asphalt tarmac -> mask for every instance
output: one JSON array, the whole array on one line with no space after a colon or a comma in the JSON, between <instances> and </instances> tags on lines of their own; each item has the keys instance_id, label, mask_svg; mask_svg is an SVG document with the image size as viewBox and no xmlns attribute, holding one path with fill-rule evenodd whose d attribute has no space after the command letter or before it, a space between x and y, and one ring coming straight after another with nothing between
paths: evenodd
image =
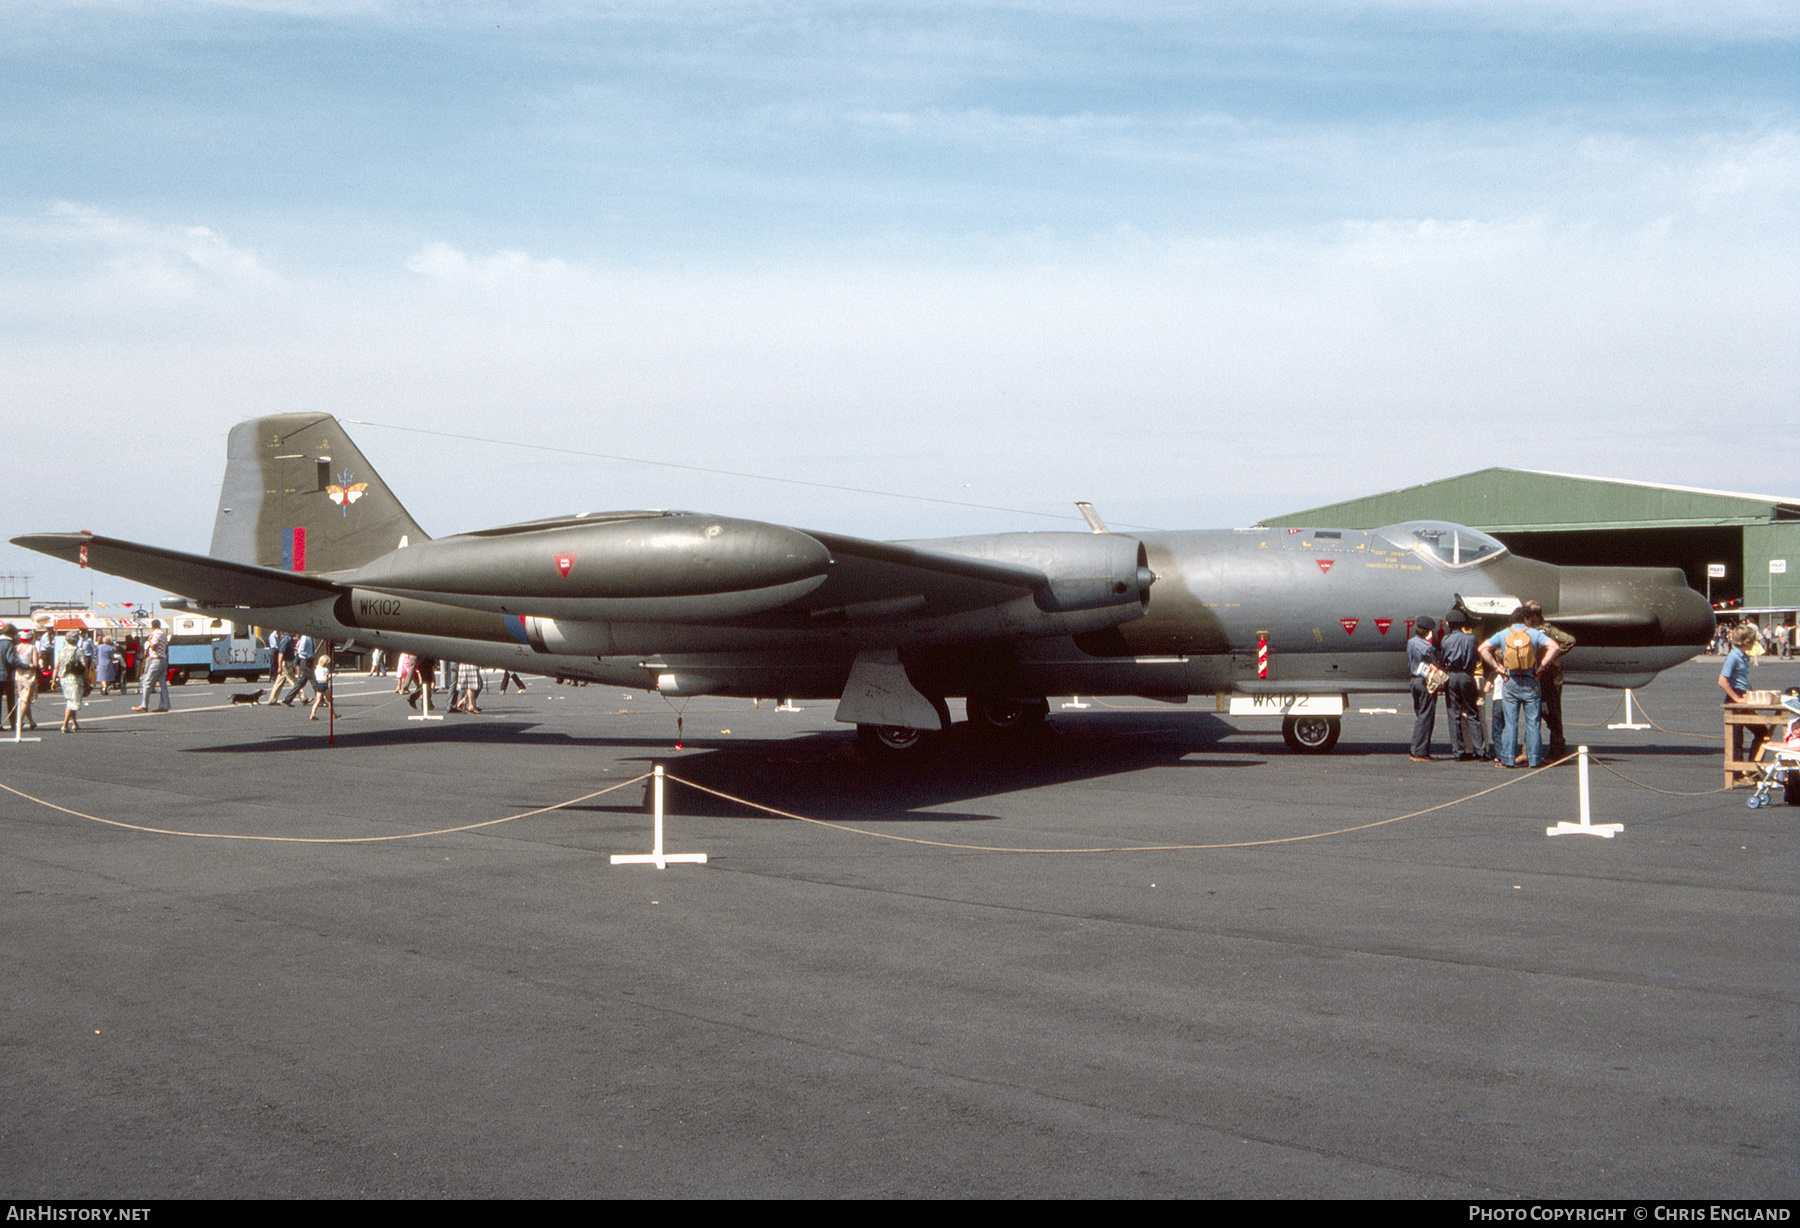
<instances>
[{"instance_id":1,"label":"asphalt tarmac","mask_svg":"<svg viewBox=\"0 0 1800 1228\"><path fill-rule=\"evenodd\" d=\"M1545 826L1578 816L1573 766L1534 775L1478 764L1408 762L1410 713L1351 715L1332 755L1287 753L1275 721L1130 700L1053 715L1048 736L1019 746L984 747L959 730L928 767L863 766L829 705L691 700L677 752L674 709L657 698L535 681L527 695L485 693L485 714L414 723L381 680L342 678L335 744L298 710L224 706L232 686L176 688L172 715L129 715L130 698L91 702L80 735L59 735L60 698L40 698L41 743L0 744L0 784L68 810L0 792L6 919L0 1183L14 1199L308 1196L671 1196L1796 1197L1796 811L1719 791L1717 660L1700 659L1638 694L1661 730L1612 730L1618 693L1570 690L1571 738L1594 746L1593 820L1626 825L1619 838L1545 837ZM94 818L184 832L319 839L408 835L509 817L636 777L656 761L687 779L857 832L772 817L675 785L667 847L708 854L706 865L611 866L608 854L648 851L643 784L478 830L372 843L301 843L151 834ZM1173 851L994 852L945 845L1041 850L1225 844ZM1800 684L1799 664L1758 666L1758 687ZM1372 825L1502 784L1506 788L1433 813Z\"/></svg>"}]
</instances>

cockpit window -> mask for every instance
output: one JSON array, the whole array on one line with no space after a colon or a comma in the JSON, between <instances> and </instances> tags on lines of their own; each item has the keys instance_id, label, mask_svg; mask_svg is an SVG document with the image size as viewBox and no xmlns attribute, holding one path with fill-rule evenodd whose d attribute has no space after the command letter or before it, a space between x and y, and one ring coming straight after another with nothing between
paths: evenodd
<instances>
[{"instance_id":1,"label":"cockpit window","mask_svg":"<svg viewBox=\"0 0 1800 1228\"><path fill-rule=\"evenodd\" d=\"M1382 528L1376 532L1403 550L1414 551L1441 565L1459 567L1488 562L1505 553L1507 548L1495 538L1467 527L1439 521L1414 521Z\"/></svg>"}]
</instances>

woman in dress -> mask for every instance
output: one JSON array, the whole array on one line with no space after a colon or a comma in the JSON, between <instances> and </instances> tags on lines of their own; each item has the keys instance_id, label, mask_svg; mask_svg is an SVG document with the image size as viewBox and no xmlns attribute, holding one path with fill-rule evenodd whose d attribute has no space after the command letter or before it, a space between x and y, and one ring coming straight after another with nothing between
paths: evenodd
<instances>
[{"instance_id":1,"label":"woman in dress","mask_svg":"<svg viewBox=\"0 0 1800 1228\"><path fill-rule=\"evenodd\" d=\"M96 647L96 679L101 687L103 695L110 693L111 688L118 680L118 657L116 648L108 638L100 641Z\"/></svg>"},{"instance_id":2,"label":"woman in dress","mask_svg":"<svg viewBox=\"0 0 1800 1228\"><path fill-rule=\"evenodd\" d=\"M457 680L460 697L457 707L464 713L474 714L482 712L477 703L485 682L481 671L477 666L467 663L459 663Z\"/></svg>"},{"instance_id":3,"label":"woman in dress","mask_svg":"<svg viewBox=\"0 0 1800 1228\"><path fill-rule=\"evenodd\" d=\"M21 630L15 652L18 662L13 675L16 720L25 728L36 730L38 726L31 712L32 701L38 692L40 667L39 649L33 631Z\"/></svg>"},{"instance_id":4,"label":"woman in dress","mask_svg":"<svg viewBox=\"0 0 1800 1228\"><path fill-rule=\"evenodd\" d=\"M85 655L77 633L70 630L55 650L55 670L65 701L65 711L61 727L61 732L79 731L78 714L86 688L86 664Z\"/></svg>"}]
</instances>

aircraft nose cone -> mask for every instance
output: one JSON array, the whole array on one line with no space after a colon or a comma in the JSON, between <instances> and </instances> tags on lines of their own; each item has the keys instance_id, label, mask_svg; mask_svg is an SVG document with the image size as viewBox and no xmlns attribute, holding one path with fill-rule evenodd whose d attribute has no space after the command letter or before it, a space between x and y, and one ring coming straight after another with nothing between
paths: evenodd
<instances>
[{"instance_id":1,"label":"aircraft nose cone","mask_svg":"<svg viewBox=\"0 0 1800 1228\"><path fill-rule=\"evenodd\" d=\"M1714 634L1716 622L1714 612L1704 596L1687 585L1678 571L1676 581L1668 586L1662 601L1658 603L1657 613L1665 642L1682 645L1707 645Z\"/></svg>"},{"instance_id":2,"label":"aircraft nose cone","mask_svg":"<svg viewBox=\"0 0 1800 1228\"><path fill-rule=\"evenodd\" d=\"M1560 610L1554 621L1567 626L1577 638L1598 636L1600 643L1700 648L1709 642L1714 626L1713 613L1704 596L1689 587L1680 569L1662 568L1563 567L1561 571Z\"/></svg>"}]
</instances>

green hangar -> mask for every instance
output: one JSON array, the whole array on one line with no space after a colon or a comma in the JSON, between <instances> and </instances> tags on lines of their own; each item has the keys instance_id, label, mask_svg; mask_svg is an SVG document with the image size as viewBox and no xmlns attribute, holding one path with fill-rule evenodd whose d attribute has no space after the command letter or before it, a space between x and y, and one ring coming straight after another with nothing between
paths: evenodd
<instances>
[{"instance_id":1,"label":"green hangar","mask_svg":"<svg viewBox=\"0 0 1800 1228\"><path fill-rule=\"evenodd\" d=\"M1493 534L1519 555L1561 565L1666 566L1681 567L1693 587L1707 592L1715 605L1778 614L1777 621L1791 623L1800 604L1800 499L1736 493L1498 467L1263 520L1268 527L1372 528L1410 520L1435 519L1464 524Z\"/></svg>"}]
</instances>

